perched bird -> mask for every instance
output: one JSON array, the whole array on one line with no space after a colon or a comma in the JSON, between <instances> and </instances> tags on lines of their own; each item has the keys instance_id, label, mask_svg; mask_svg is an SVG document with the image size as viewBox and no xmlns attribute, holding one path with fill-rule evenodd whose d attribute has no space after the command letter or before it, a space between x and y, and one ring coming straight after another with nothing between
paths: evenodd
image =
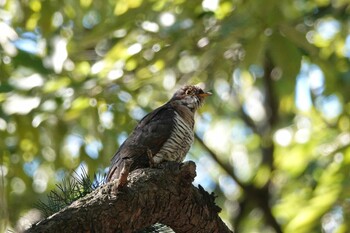
<instances>
[{"instance_id":1,"label":"perched bird","mask_svg":"<svg viewBox=\"0 0 350 233\"><path fill-rule=\"evenodd\" d=\"M140 121L133 131L120 147L111 160L110 169L107 176L107 181L109 181L120 178L124 164L127 160L130 165L129 171L141 168L148 167L152 164L158 164L164 161L173 161L182 162L187 154L194 139L194 113L202 104L207 96L212 94L209 92L204 92L199 86L187 85L176 91L172 98L167 103L148 114Z\"/></svg>"}]
</instances>

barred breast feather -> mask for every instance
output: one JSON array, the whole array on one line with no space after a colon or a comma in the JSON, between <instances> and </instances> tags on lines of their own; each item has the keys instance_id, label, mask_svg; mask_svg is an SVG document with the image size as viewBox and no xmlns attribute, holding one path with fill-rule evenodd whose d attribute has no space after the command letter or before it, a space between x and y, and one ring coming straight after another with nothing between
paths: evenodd
<instances>
[{"instance_id":1,"label":"barred breast feather","mask_svg":"<svg viewBox=\"0 0 350 233\"><path fill-rule=\"evenodd\" d=\"M194 139L193 125L191 122L187 122L179 113L175 111L175 115L173 125L173 129L168 139L158 153L154 157L153 159L155 163L159 163L165 160L169 161L173 161L182 162L184 159L192 144Z\"/></svg>"}]
</instances>

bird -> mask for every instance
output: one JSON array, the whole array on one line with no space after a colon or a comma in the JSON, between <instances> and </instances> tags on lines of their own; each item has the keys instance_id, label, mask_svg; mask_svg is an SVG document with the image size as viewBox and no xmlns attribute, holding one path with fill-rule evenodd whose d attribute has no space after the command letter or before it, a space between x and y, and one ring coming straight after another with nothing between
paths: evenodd
<instances>
[{"instance_id":1,"label":"bird","mask_svg":"<svg viewBox=\"0 0 350 233\"><path fill-rule=\"evenodd\" d=\"M163 105L157 108L142 118L127 139L125 140L111 159L110 168L106 176L107 182L117 179L121 179L123 172L123 168L128 162L128 170L127 174L132 171L140 168L144 168L159 164L165 161L169 161L182 162L190 148L194 140L194 115L196 111L203 103L206 97L212 95L212 93L204 90L198 86L194 85L186 85L176 91L170 100Z\"/></svg>"}]
</instances>

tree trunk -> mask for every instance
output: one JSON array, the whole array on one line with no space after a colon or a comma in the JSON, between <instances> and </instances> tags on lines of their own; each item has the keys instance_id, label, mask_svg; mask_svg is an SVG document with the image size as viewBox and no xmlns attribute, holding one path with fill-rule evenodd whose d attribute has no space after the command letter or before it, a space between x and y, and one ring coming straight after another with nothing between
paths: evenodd
<instances>
[{"instance_id":1,"label":"tree trunk","mask_svg":"<svg viewBox=\"0 0 350 233\"><path fill-rule=\"evenodd\" d=\"M25 232L64 232L68 233L93 232L120 232L129 233L137 231L156 223L162 223L169 226L177 233L192 232L216 232L220 233L231 232L218 215L220 208L215 205L213 195L208 193L201 187L197 188L191 185L196 175L194 162L190 161L182 164L174 163L166 163L163 169L153 169L151 168L139 169L129 174L127 184L121 188L117 188L117 181L113 181L103 185L96 190L85 197L78 200L59 212L41 221L30 228Z\"/></svg>"}]
</instances>

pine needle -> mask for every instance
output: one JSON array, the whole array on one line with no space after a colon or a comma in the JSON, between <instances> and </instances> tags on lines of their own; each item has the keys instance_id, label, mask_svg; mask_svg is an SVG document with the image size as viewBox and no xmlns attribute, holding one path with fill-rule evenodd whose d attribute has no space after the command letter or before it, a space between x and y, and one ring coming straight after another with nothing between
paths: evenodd
<instances>
[{"instance_id":1,"label":"pine needle","mask_svg":"<svg viewBox=\"0 0 350 233\"><path fill-rule=\"evenodd\" d=\"M36 207L40 210L45 217L47 217L59 211L72 203L80 198L85 196L91 192L104 183L104 177L94 174L93 180L88 174L84 167L83 167L80 174L75 171L70 177L63 179L60 184L56 184L56 190L51 190L47 196L47 200L45 201L40 200L36 203Z\"/></svg>"}]
</instances>

